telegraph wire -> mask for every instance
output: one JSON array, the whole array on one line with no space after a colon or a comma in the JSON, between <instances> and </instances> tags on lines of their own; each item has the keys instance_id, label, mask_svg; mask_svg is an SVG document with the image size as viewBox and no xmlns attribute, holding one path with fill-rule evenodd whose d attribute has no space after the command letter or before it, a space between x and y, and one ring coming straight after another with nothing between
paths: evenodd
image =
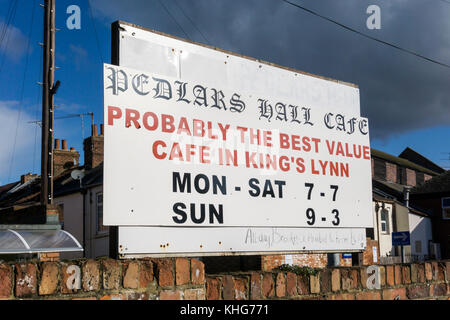
<instances>
[{"instance_id":1,"label":"telegraph wire","mask_svg":"<svg viewBox=\"0 0 450 320\"><path fill-rule=\"evenodd\" d=\"M309 9L287 0L280 0L288 4L296 7L307 12L325 20L341 27L347 30L358 34L362 36L375 41L394 48L398 50L402 51L420 58L439 65L450 69L450 65L438 61L427 57L407 49L405 49L393 44L373 37L363 33L357 30L347 26L332 19L319 14L314 11Z\"/></svg>"},{"instance_id":2,"label":"telegraph wire","mask_svg":"<svg viewBox=\"0 0 450 320\"><path fill-rule=\"evenodd\" d=\"M87 0L88 5L89 15L94 32L97 46L98 53L101 60L102 65L104 62L103 56L101 52L100 42L99 39L93 16L92 9L90 2L90 0Z\"/></svg>"},{"instance_id":3,"label":"telegraph wire","mask_svg":"<svg viewBox=\"0 0 450 320\"><path fill-rule=\"evenodd\" d=\"M160 0L158 0L159 4L162 6L165 11L178 26L183 32L187 38L187 39L191 40L190 38L182 27L177 21L174 17L166 7Z\"/></svg>"},{"instance_id":4,"label":"telegraph wire","mask_svg":"<svg viewBox=\"0 0 450 320\"><path fill-rule=\"evenodd\" d=\"M33 169L32 172L34 173L35 170L36 156L38 129L39 126L35 126L34 129L34 140L33 157L32 161L33 165ZM39 102L42 101L42 88L39 86L37 86L38 90L36 97L35 119L39 118L39 112L41 109L39 106ZM38 83L41 78L42 80L43 65L41 62L39 65L37 77L37 81ZM40 53L40 56L39 61L42 61L43 57L43 51L39 49Z\"/></svg>"},{"instance_id":5,"label":"telegraph wire","mask_svg":"<svg viewBox=\"0 0 450 320\"><path fill-rule=\"evenodd\" d=\"M25 65L22 82L21 89L19 104L18 116L17 117L16 126L13 143L13 147L11 155L11 159L9 167L8 180L9 181L11 177L12 167L14 162L14 158L17 140L18 131L21 114L22 110L22 106L24 94L26 76L28 68L30 52L30 45L34 19L35 13L35 7L32 1L33 9L32 7L31 20L28 35L27 47L26 54L26 60Z\"/></svg>"},{"instance_id":6,"label":"telegraph wire","mask_svg":"<svg viewBox=\"0 0 450 320\"><path fill-rule=\"evenodd\" d=\"M174 2L178 8L179 8L182 13L190 22L194 27L197 30L207 43L209 45L211 45L209 41L206 37L200 30L193 21L184 11L180 5L178 4L177 0L174 0Z\"/></svg>"},{"instance_id":7,"label":"telegraph wire","mask_svg":"<svg viewBox=\"0 0 450 320\"><path fill-rule=\"evenodd\" d=\"M3 67L6 58L6 54L10 38L10 36L11 32L8 32L10 28L11 21L14 21L17 9L17 0L13 0L10 7L11 11L8 11L7 21L4 27L0 36L0 52L4 42L3 54L1 58L0 67L0 74Z\"/></svg>"},{"instance_id":8,"label":"telegraph wire","mask_svg":"<svg viewBox=\"0 0 450 320\"><path fill-rule=\"evenodd\" d=\"M14 11L14 16L15 14L15 9L17 5L17 0L11 0L10 3L10 7L9 5L8 12L6 18L6 22L3 27L3 28L0 33L0 46L1 46L5 35L7 31Z\"/></svg>"}]
</instances>

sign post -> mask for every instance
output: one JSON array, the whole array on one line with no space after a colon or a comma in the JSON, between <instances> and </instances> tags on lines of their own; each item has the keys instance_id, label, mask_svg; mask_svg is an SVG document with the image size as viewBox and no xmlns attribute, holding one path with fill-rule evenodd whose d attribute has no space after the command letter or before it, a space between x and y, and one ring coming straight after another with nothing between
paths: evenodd
<instances>
[{"instance_id":1,"label":"sign post","mask_svg":"<svg viewBox=\"0 0 450 320\"><path fill-rule=\"evenodd\" d=\"M399 232L393 232L392 235L392 245L395 246L400 246L401 248L401 262L404 263L404 246L406 245L410 245L410 232L408 231L403 231Z\"/></svg>"}]
</instances>

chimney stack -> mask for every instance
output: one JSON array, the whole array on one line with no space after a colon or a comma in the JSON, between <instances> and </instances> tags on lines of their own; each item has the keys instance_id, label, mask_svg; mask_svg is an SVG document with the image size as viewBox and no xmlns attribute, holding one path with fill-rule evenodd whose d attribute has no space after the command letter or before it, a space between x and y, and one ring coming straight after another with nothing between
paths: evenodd
<instances>
[{"instance_id":1,"label":"chimney stack","mask_svg":"<svg viewBox=\"0 0 450 320\"><path fill-rule=\"evenodd\" d=\"M103 132L103 124L100 125L100 135L98 135L98 128L97 124L92 124L92 136L85 139L84 142L84 165L87 170L94 168L99 165L103 162L103 143L104 139Z\"/></svg>"},{"instance_id":2,"label":"chimney stack","mask_svg":"<svg viewBox=\"0 0 450 320\"><path fill-rule=\"evenodd\" d=\"M21 184L23 184L39 176L37 174L27 173L26 175L22 175L21 178Z\"/></svg>"},{"instance_id":3,"label":"chimney stack","mask_svg":"<svg viewBox=\"0 0 450 320\"><path fill-rule=\"evenodd\" d=\"M63 139L62 142L62 150L67 150L67 141Z\"/></svg>"},{"instance_id":4,"label":"chimney stack","mask_svg":"<svg viewBox=\"0 0 450 320\"><path fill-rule=\"evenodd\" d=\"M59 149L59 144L60 140L55 138L55 147L53 153L53 173L54 177L58 176L64 171L75 166L75 167L79 165L79 156L80 158L79 152L72 147L71 146L70 151L67 146L67 140L62 140L62 149Z\"/></svg>"},{"instance_id":5,"label":"chimney stack","mask_svg":"<svg viewBox=\"0 0 450 320\"><path fill-rule=\"evenodd\" d=\"M98 129L96 124L93 124L92 127L92 136L94 136L94 137L98 136Z\"/></svg>"}]
</instances>

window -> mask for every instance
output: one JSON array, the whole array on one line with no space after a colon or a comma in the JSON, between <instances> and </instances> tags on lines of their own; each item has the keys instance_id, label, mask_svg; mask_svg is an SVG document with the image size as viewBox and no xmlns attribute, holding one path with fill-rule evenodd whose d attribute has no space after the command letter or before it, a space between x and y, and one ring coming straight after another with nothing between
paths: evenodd
<instances>
[{"instance_id":1,"label":"window","mask_svg":"<svg viewBox=\"0 0 450 320\"><path fill-rule=\"evenodd\" d=\"M450 220L450 198L442 198L442 203L443 215L443 219L448 220Z\"/></svg>"},{"instance_id":2,"label":"window","mask_svg":"<svg viewBox=\"0 0 450 320\"><path fill-rule=\"evenodd\" d=\"M103 194L101 193L97 193L96 196L96 210L97 216L97 233L104 233L108 231L108 227L103 225Z\"/></svg>"},{"instance_id":3,"label":"window","mask_svg":"<svg viewBox=\"0 0 450 320\"><path fill-rule=\"evenodd\" d=\"M422 242L420 240L416 240L418 241L415 241L415 252L418 253L422 253Z\"/></svg>"},{"instance_id":4,"label":"window","mask_svg":"<svg viewBox=\"0 0 450 320\"><path fill-rule=\"evenodd\" d=\"M386 234L389 233L389 219L388 210L384 208L382 208L380 214L380 222L381 232Z\"/></svg>"}]
</instances>

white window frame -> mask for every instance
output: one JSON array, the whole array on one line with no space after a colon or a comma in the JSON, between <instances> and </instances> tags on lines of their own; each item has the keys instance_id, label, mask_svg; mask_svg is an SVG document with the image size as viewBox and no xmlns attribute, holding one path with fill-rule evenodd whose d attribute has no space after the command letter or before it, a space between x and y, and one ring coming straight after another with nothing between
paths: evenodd
<instances>
[{"instance_id":1,"label":"white window frame","mask_svg":"<svg viewBox=\"0 0 450 320\"><path fill-rule=\"evenodd\" d=\"M389 234L390 229L389 226L390 225L389 220L389 210L385 208L381 208L380 213L380 233L385 234ZM384 212L385 216L385 219L382 219L383 215ZM383 225L385 225L385 230L383 230Z\"/></svg>"},{"instance_id":2,"label":"white window frame","mask_svg":"<svg viewBox=\"0 0 450 320\"><path fill-rule=\"evenodd\" d=\"M99 192L95 193L95 205L96 225L96 234L99 235L107 234L109 229L106 227L108 229L102 229L103 225L100 225L99 216L99 196L101 196L102 198L101 204L102 210L102 220L103 222L103 192Z\"/></svg>"}]
</instances>

